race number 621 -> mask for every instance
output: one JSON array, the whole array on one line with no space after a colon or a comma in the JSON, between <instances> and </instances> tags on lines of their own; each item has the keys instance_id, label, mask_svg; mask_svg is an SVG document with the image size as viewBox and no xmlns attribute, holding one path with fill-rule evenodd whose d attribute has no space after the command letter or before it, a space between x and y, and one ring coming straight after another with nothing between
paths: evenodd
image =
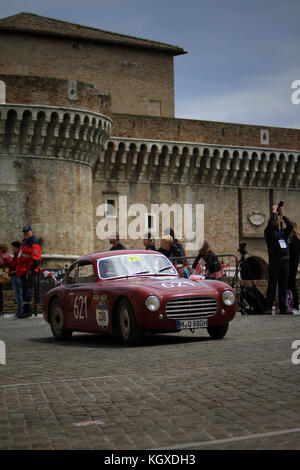
<instances>
[{"instance_id":1,"label":"race number 621","mask_svg":"<svg viewBox=\"0 0 300 470\"><path fill-rule=\"evenodd\" d=\"M294 340L291 346L293 350L294 348L295 350L292 354L291 360L294 365L299 365L300 363L300 340Z\"/></svg>"},{"instance_id":2,"label":"race number 621","mask_svg":"<svg viewBox=\"0 0 300 470\"><path fill-rule=\"evenodd\" d=\"M75 319L84 319L88 318L87 303L87 297L85 296L76 296L74 303L74 315Z\"/></svg>"}]
</instances>

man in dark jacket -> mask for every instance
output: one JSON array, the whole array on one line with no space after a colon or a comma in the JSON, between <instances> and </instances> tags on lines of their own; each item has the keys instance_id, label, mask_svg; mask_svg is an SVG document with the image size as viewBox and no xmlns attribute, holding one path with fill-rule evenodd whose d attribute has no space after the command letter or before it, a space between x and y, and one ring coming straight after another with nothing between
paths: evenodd
<instances>
[{"instance_id":1,"label":"man in dark jacket","mask_svg":"<svg viewBox=\"0 0 300 470\"><path fill-rule=\"evenodd\" d=\"M145 249L148 250L156 251L155 242L154 244L154 239L152 237L151 233L148 233L144 235L143 242Z\"/></svg>"},{"instance_id":2,"label":"man in dark jacket","mask_svg":"<svg viewBox=\"0 0 300 470\"><path fill-rule=\"evenodd\" d=\"M300 256L300 233L297 226L296 222L291 222L294 228L290 235L289 244L290 264L288 285L288 289L292 292L293 300L293 313L300 315L299 308L299 301L297 289L296 280L297 275Z\"/></svg>"},{"instance_id":3,"label":"man in dark jacket","mask_svg":"<svg viewBox=\"0 0 300 470\"><path fill-rule=\"evenodd\" d=\"M113 234L110 237L109 241L112 246L111 247L109 250L109 251L120 250L126 250L126 248L120 241L119 237L119 233L117 232Z\"/></svg>"},{"instance_id":4,"label":"man in dark jacket","mask_svg":"<svg viewBox=\"0 0 300 470\"><path fill-rule=\"evenodd\" d=\"M288 238L290 233L293 229L293 225L284 214L284 210L283 207L273 206L273 210L264 233L264 236L267 244L269 261L269 276L267 292L267 307L266 314L271 314L276 292L276 287L278 283L278 294L280 313L283 314L287 314L286 303L286 292L289 274L289 255ZM283 222L284 222L287 227L283 228Z\"/></svg>"}]
</instances>

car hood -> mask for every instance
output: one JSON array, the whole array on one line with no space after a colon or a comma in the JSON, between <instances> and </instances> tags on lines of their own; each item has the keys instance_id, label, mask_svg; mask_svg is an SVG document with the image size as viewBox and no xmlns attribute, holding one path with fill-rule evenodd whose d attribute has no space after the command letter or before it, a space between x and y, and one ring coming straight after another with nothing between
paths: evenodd
<instances>
[{"instance_id":1,"label":"car hood","mask_svg":"<svg viewBox=\"0 0 300 470\"><path fill-rule=\"evenodd\" d=\"M138 276L129 278L112 280L111 282L116 284L119 288L123 287L127 289L130 288L136 291L144 292L148 295L166 295L173 296L181 295L202 296L217 297L219 292L228 289L232 290L231 287L223 282L210 280L193 280L182 278L163 276Z\"/></svg>"}]
</instances>

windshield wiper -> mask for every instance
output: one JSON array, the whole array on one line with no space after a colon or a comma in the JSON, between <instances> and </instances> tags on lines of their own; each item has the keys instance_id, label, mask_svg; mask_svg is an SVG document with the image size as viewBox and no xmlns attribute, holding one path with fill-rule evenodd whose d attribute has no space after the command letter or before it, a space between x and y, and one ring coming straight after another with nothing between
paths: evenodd
<instances>
[{"instance_id":1,"label":"windshield wiper","mask_svg":"<svg viewBox=\"0 0 300 470\"><path fill-rule=\"evenodd\" d=\"M131 274L127 274L126 278L127 277L129 277L138 275L143 274L147 274L151 272L149 271L143 271L139 272Z\"/></svg>"},{"instance_id":2,"label":"windshield wiper","mask_svg":"<svg viewBox=\"0 0 300 470\"><path fill-rule=\"evenodd\" d=\"M160 273L168 269L174 269L170 266L166 266L168 267L165 267L159 270L156 274Z\"/></svg>"}]
</instances>

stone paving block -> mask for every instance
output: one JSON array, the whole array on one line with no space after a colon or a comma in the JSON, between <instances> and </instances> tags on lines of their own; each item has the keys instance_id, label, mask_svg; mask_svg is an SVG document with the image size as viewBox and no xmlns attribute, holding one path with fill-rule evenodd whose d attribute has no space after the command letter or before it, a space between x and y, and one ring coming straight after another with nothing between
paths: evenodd
<instances>
[{"instance_id":1,"label":"stone paving block","mask_svg":"<svg viewBox=\"0 0 300 470\"><path fill-rule=\"evenodd\" d=\"M0 367L0 449L141 449L170 447L176 449L189 444L194 448L200 443L199 449L214 448L300 449L300 433L283 434L285 430L300 427L299 379L300 366L292 365L291 358L293 340L300 339L300 317L266 317L256 318L236 316L224 341L211 341L202 330L193 335L188 331L175 335L159 335L147 338L147 346L133 349L125 348L113 338L100 342L96 335L76 335L67 345L53 340L47 324L39 317L23 322L21 330L13 320L2 319L0 337L7 343L7 365ZM73 423L101 420L103 424L78 427ZM273 438L267 436L269 432L280 432ZM260 434L259 438L243 438Z\"/></svg>"}]
</instances>

